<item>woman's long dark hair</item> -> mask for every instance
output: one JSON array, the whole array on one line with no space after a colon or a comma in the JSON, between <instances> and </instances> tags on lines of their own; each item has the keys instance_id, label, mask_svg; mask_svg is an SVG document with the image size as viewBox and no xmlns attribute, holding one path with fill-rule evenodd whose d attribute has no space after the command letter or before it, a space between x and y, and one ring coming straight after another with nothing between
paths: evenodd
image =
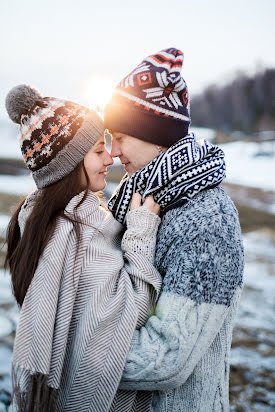
<instances>
[{"instance_id":1,"label":"woman's long dark hair","mask_svg":"<svg viewBox=\"0 0 275 412\"><path fill-rule=\"evenodd\" d=\"M8 226L6 239L7 245L7 253L4 265L6 269L10 268L12 282L13 292L17 302L21 306L33 277L37 267L39 259L44 249L54 232L56 224L57 217L62 216L72 222L79 242L80 236L80 222L76 221L76 210L88 195L90 183L88 175L84 166L83 160L71 173L59 181L45 188L41 189L39 195L35 196L32 211L26 222L22 237L20 234L20 230L18 222L18 216L25 199L19 205L12 217ZM74 209L74 219L64 214L64 210L71 199L84 190L86 190L83 197ZM86 185L83 189L83 173L86 178Z\"/></svg>"}]
</instances>

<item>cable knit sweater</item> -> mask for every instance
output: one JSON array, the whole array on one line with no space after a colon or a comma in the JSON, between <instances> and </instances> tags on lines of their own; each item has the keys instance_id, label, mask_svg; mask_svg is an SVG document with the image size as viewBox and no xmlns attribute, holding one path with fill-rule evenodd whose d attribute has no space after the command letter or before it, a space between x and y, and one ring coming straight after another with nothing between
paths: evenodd
<instances>
[{"instance_id":1,"label":"cable knit sweater","mask_svg":"<svg viewBox=\"0 0 275 412\"><path fill-rule=\"evenodd\" d=\"M130 351L128 355L120 388L154 391L152 406L152 412L208 412L229 411L229 357L234 319L241 295L244 260L240 226L236 209L229 197L220 186L200 193L185 205L168 211L163 218L158 234L155 261L155 265L163 277L162 291L154 315L150 317L145 326L135 332Z\"/></svg>"},{"instance_id":2,"label":"cable knit sweater","mask_svg":"<svg viewBox=\"0 0 275 412\"><path fill-rule=\"evenodd\" d=\"M57 399L56 411L66 411L107 412L111 409L117 411L146 411L151 402L151 394L145 394L130 392L126 395L117 390L121 378L126 357L135 328L144 324L159 292L161 284L161 277L153 265L157 230L161 219L144 206L127 213L127 229L121 241L122 225L117 222L110 213L101 208L97 197L91 191L82 204L78 207L76 217L81 223L81 240L78 248L76 234L71 222L62 217L58 218L54 234L46 246L39 260L38 266L23 302L15 341L13 359L14 383L16 388L12 411L16 412L18 403L30 395L36 398L34 403L40 405L48 386ZM20 231L27 230L26 221L32 209L31 201L21 208L19 217ZM39 384L35 390L31 390L32 375L47 377L47 386L39 398ZM76 206L82 198L83 193L71 199L65 210L65 214L72 216Z\"/></svg>"}]
</instances>

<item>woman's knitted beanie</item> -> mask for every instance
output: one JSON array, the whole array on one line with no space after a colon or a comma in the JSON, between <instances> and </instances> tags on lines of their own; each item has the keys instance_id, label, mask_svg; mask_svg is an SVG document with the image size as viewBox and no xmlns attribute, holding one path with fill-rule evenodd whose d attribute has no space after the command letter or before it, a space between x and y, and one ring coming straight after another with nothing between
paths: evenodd
<instances>
[{"instance_id":1,"label":"woman's knitted beanie","mask_svg":"<svg viewBox=\"0 0 275 412\"><path fill-rule=\"evenodd\" d=\"M104 115L104 126L111 131L121 132L152 143L168 147L172 145L177 141L188 134L188 128L190 123L189 104L189 100L187 86L181 75L181 71L183 62L183 54L180 50L173 48L169 48L147 57L128 75L120 82L114 91L111 99L105 108Z\"/></svg>"},{"instance_id":2,"label":"woman's knitted beanie","mask_svg":"<svg viewBox=\"0 0 275 412\"><path fill-rule=\"evenodd\" d=\"M20 145L24 161L31 172L35 182L38 188L43 188L61 179L74 170L76 166L80 163L86 154L100 137L104 131L102 119L96 112L78 104L68 101L51 97L43 97L36 89L24 84L15 87L11 89L6 98L6 109L12 121L20 125Z\"/></svg>"}]
</instances>

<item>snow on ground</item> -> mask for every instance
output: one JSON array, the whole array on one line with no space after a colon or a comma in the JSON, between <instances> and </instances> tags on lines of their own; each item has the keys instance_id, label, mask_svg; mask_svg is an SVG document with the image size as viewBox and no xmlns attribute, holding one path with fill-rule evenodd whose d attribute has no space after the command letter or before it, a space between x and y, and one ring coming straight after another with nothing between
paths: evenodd
<instances>
[{"instance_id":1,"label":"snow on ground","mask_svg":"<svg viewBox=\"0 0 275 412\"><path fill-rule=\"evenodd\" d=\"M197 140L201 139L205 139L211 142L212 142L216 135L216 131L213 129L201 127L192 127L191 125L190 130L190 134L192 131L195 135Z\"/></svg>"},{"instance_id":2,"label":"snow on ground","mask_svg":"<svg viewBox=\"0 0 275 412\"><path fill-rule=\"evenodd\" d=\"M30 175L26 175L22 176L0 175L0 192L20 195L24 195L36 189L35 183Z\"/></svg>"},{"instance_id":3,"label":"snow on ground","mask_svg":"<svg viewBox=\"0 0 275 412\"><path fill-rule=\"evenodd\" d=\"M248 328L263 328L266 330L274 331L274 317L275 295L275 245L273 237L265 231L256 231L245 234L243 238L244 242L245 258L244 284L245 286L238 315L237 326Z\"/></svg>"},{"instance_id":4,"label":"snow on ground","mask_svg":"<svg viewBox=\"0 0 275 412\"><path fill-rule=\"evenodd\" d=\"M275 341L274 336L275 276L275 242L274 233L264 230L247 233L244 237L245 259L244 286L239 309L237 314L236 327L233 333L233 347L230 353L230 363L233 368L233 376L231 373L231 390L237 400L238 407L231 407L231 411L275 411L275 394L273 390L275 364L274 347Z\"/></svg>"},{"instance_id":5,"label":"snow on ground","mask_svg":"<svg viewBox=\"0 0 275 412\"><path fill-rule=\"evenodd\" d=\"M268 145L265 143L267 149L264 148L263 143L260 144L252 142L232 142L220 145L219 145L225 153L225 157L227 174L226 182L252 187L261 188L261 189L275 191L275 150L272 155L272 143L275 149L275 142L272 142ZM263 148L269 155L258 155Z\"/></svg>"}]
</instances>

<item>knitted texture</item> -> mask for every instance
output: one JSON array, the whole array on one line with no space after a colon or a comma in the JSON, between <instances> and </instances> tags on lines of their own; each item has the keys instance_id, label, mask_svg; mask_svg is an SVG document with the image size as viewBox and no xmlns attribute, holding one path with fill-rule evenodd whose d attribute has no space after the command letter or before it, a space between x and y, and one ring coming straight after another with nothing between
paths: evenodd
<instances>
[{"instance_id":1,"label":"knitted texture","mask_svg":"<svg viewBox=\"0 0 275 412\"><path fill-rule=\"evenodd\" d=\"M134 253L141 254L146 257L152 262L154 262L156 241L156 235L158 226L161 220L157 215L152 213L147 207L143 206L138 209L128 212L126 219L128 231L124 235L121 246L123 251L125 243L130 246ZM141 243L140 239L145 239L145 242ZM143 212L141 215L141 211Z\"/></svg>"},{"instance_id":2,"label":"knitted texture","mask_svg":"<svg viewBox=\"0 0 275 412\"><path fill-rule=\"evenodd\" d=\"M43 98L39 91L32 87L23 84L13 88L8 94L6 98L5 105L6 103L6 109L12 121L20 125L21 120L21 116L26 114L36 106L39 105L42 107L44 106Z\"/></svg>"},{"instance_id":3,"label":"knitted texture","mask_svg":"<svg viewBox=\"0 0 275 412\"><path fill-rule=\"evenodd\" d=\"M44 376L48 383L48 387L56 392L57 411L78 411L105 412L109 410L117 410L116 405L123 405L118 411L148 411L151 401L151 394L131 392L117 391L134 329L144 324L157 298L162 280L153 265L154 257L155 239L160 219L143 206L129 213L128 227L121 242L121 225L108 213L99 206L98 198L91 192L78 208L76 218L82 221L81 230L81 243L78 249L76 236L72 223L62 217L58 218L55 232L40 258L38 266L23 303L16 335L13 358L14 384L23 399L30 391L30 383L36 374ZM81 199L83 193L71 199L64 212L69 216L73 215L74 209ZM20 213L20 226L22 232L28 216L32 209L32 201ZM17 411L17 397L13 397L13 412Z\"/></svg>"},{"instance_id":4,"label":"knitted texture","mask_svg":"<svg viewBox=\"0 0 275 412\"><path fill-rule=\"evenodd\" d=\"M127 174L108 203L108 207L112 212L115 218L121 223L125 223L125 218L128 211L133 194L136 192L140 193L144 199L150 195L154 195L154 199L160 206L162 212L179 200L183 203L193 198L197 193L208 188L214 187L222 182L225 177L225 164L223 151L217 146L205 141L201 145L197 142L193 133L178 141L166 151L154 159L147 165L129 177Z\"/></svg>"},{"instance_id":5,"label":"knitted texture","mask_svg":"<svg viewBox=\"0 0 275 412\"><path fill-rule=\"evenodd\" d=\"M199 198L195 198L183 209L175 209L164 216L161 228L158 235L158 243L155 263L163 278L162 291L171 292L188 297L198 304L205 302L210 303L223 304L229 306L236 288L242 284L243 261L241 236L237 212L229 198L221 187L214 190L207 190ZM182 236L189 239L191 244L186 241L182 242ZM230 265L230 272L227 271ZM181 231L183 236L179 235Z\"/></svg>"},{"instance_id":6,"label":"knitted texture","mask_svg":"<svg viewBox=\"0 0 275 412\"><path fill-rule=\"evenodd\" d=\"M105 108L104 115L104 122L105 128L130 135L143 140L168 147L181 138L187 135L190 122L189 105L189 100L187 86L184 80L181 76L181 72L183 61L183 54L180 50L173 48L168 48L147 57L128 75L119 83L115 90L111 99Z\"/></svg>"},{"instance_id":7,"label":"knitted texture","mask_svg":"<svg viewBox=\"0 0 275 412\"><path fill-rule=\"evenodd\" d=\"M38 188L47 186L61 179L70 173L84 157L103 133L103 121L97 113L85 107L69 101L47 97L43 97L34 89L26 85L21 85L12 89L7 96L6 101L6 107L10 117L14 121L20 124L20 137L19 142L24 160L26 165L32 173L32 175Z\"/></svg>"},{"instance_id":8,"label":"knitted texture","mask_svg":"<svg viewBox=\"0 0 275 412\"><path fill-rule=\"evenodd\" d=\"M170 210L164 216L158 233L155 264L163 277L162 291L154 314L139 331L135 331L120 387L125 390L135 389L153 391L152 412L193 412L197 411L214 412L229 411L229 358L234 318L239 304L243 282L244 259L241 232L236 208L228 196L220 186L200 193L182 207Z\"/></svg>"}]
</instances>

